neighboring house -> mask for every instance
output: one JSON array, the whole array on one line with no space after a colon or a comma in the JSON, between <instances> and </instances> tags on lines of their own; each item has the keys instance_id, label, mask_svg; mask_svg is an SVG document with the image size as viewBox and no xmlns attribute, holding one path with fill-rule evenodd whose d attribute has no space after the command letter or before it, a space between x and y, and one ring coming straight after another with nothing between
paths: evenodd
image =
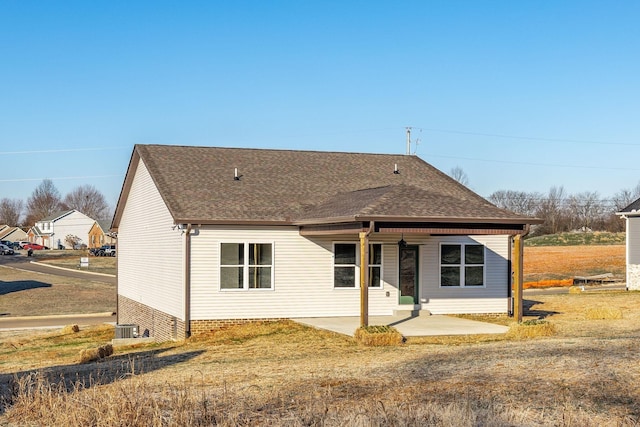
<instances>
[{"instance_id":1,"label":"neighboring house","mask_svg":"<svg viewBox=\"0 0 640 427\"><path fill-rule=\"evenodd\" d=\"M79 244L87 244L89 240L89 231L94 224L95 220L83 214L76 210L70 210L59 212L38 221L35 224L28 232L28 237L29 241L43 245L53 249L73 249L65 240L68 235L76 236L80 239Z\"/></svg>"},{"instance_id":2,"label":"neighboring house","mask_svg":"<svg viewBox=\"0 0 640 427\"><path fill-rule=\"evenodd\" d=\"M0 226L0 240L7 240L12 242L23 241L27 239L27 233L22 229L18 227Z\"/></svg>"},{"instance_id":3,"label":"neighboring house","mask_svg":"<svg viewBox=\"0 0 640 427\"><path fill-rule=\"evenodd\" d=\"M104 245L112 245L116 243L116 238L114 234L109 231L110 227L110 221L95 221L93 225L89 231L88 244L88 248L98 248Z\"/></svg>"},{"instance_id":4,"label":"neighboring house","mask_svg":"<svg viewBox=\"0 0 640 427\"><path fill-rule=\"evenodd\" d=\"M135 145L111 228L118 234L118 324L134 324L157 340L177 339L238 322L289 318L382 315L423 310L436 314L471 313L509 313L511 304L511 265L512 241L521 254L521 238L537 220L500 209L416 156L326 152L145 145Z\"/></svg>"},{"instance_id":5,"label":"neighboring house","mask_svg":"<svg viewBox=\"0 0 640 427\"><path fill-rule=\"evenodd\" d=\"M640 290L640 198L617 213L621 218L625 219L626 227L626 286L628 290Z\"/></svg>"}]
</instances>

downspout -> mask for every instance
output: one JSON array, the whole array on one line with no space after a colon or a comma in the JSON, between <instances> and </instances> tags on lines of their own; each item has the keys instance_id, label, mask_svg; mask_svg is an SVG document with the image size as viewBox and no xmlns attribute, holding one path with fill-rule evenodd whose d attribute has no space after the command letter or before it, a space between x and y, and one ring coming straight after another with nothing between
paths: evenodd
<instances>
[{"instance_id":1,"label":"downspout","mask_svg":"<svg viewBox=\"0 0 640 427\"><path fill-rule=\"evenodd\" d=\"M530 232L530 225L525 223L525 227L522 233L516 234L514 237L514 266L513 264L515 286L514 287L513 317L518 323L522 322L523 310L523 238Z\"/></svg>"},{"instance_id":2,"label":"downspout","mask_svg":"<svg viewBox=\"0 0 640 427\"><path fill-rule=\"evenodd\" d=\"M190 264L191 252L191 236L192 224L187 224L185 239L185 244L184 287L185 291L184 300L184 311L185 333L186 338L190 337L191 333L190 322L190 311L191 277L191 268Z\"/></svg>"},{"instance_id":3,"label":"downspout","mask_svg":"<svg viewBox=\"0 0 640 427\"><path fill-rule=\"evenodd\" d=\"M375 226L375 222L370 220L369 227L366 231L359 233L360 243L360 298L360 326L364 327L368 326L368 295L369 273L369 237L373 231Z\"/></svg>"}]
</instances>

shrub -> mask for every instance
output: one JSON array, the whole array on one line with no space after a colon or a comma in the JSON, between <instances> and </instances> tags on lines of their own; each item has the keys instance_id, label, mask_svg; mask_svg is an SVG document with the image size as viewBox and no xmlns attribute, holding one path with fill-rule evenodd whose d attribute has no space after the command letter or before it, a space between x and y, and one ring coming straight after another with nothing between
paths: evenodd
<instances>
[{"instance_id":1,"label":"shrub","mask_svg":"<svg viewBox=\"0 0 640 427\"><path fill-rule=\"evenodd\" d=\"M367 346L386 346L399 345L404 341L404 337L400 334L398 330L390 326L380 325L382 326L373 326L361 327L357 329L354 336L357 342Z\"/></svg>"},{"instance_id":2,"label":"shrub","mask_svg":"<svg viewBox=\"0 0 640 427\"><path fill-rule=\"evenodd\" d=\"M546 336L551 336L555 334L555 326L548 321L535 319L536 320L530 320L517 324L512 324L509 329L506 335L510 338L515 339L525 339Z\"/></svg>"},{"instance_id":3,"label":"shrub","mask_svg":"<svg viewBox=\"0 0 640 427\"><path fill-rule=\"evenodd\" d=\"M105 345L91 349L83 349L80 353L80 363L87 363L101 359L105 358L113 354L113 348L111 344L107 344Z\"/></svg>"}]
</instances>

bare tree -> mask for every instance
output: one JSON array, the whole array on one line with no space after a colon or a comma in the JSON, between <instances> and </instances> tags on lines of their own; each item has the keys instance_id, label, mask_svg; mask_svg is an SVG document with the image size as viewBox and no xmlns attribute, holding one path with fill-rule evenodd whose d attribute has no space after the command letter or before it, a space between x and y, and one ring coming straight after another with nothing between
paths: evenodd
<instances>
[{"instance_id":1,"label":"bare tree","mask_svg":"<svg viewBox=\"0 0 640 427\"><path fill-rule=\"evenodd\" d=\"M27 201L27 225L32 225L37 221L47 217L61 209L61 197L59 192L51 180L45 179L33 192Z\"/></svg>"},{"instance_id":2,"label":"bare tree","mask_svg":"<svg viewBox=\"0 0 640 427\"><path fill-rule=\"evenodd\" d=\"M74 209L94 219L98 220L107 219L109 212L109 207L103 194L93 186L89 185L83 185L76 188L66 195L63 202L63 206L68 209Z\"/></svg>"},{"instance_id":3,"label":"bare tree","mask_svg":"<svg viewBox=\"0 0 640 427\"><path fill-rule=\"evenodd\" d=\"M0 224L5 224L14 227L20 225L20 218L22 214L24 204L22 200L18 199L12 199L4 198L0 200Z\"/></svg>"},{"instance_id":4,"label":"bare tree","mask_svg":"<svg viewBox=\"0 0 640 427\"><path fill-rule=\"evenodd\" d=\"M568 229L566 222L567 216L565 204L566 204L566 197L564 189L562 186L558 187L555 186L550 188L548 195L540 203L536 212L536 216L544 220L544 223L537 229L537 233L542 234L555 234Z\"/></svg>"},{"instance_id":5,"label":"bare tree","mask_svg":"<svg viewBox=\"0 0 640 427\"><path fill-rule=\"evenodd\" d=\"M467 175L461 167L457 166L453 168L452 168L449 175L461 184L467 186L469 181Z\"/></svg>"},{"instance_id":6,"label":"bare tree","mask_svg":"<svg viewBox=\"0 0 640 427\"><path fill-rule=\"evenodd\" d=\"M603 202L600 198L598 192L584 192L576 195L573 195L568 198L568 204L570 212L570 218L571 222L570 227L572 229L581 228L584 230L592 230L595 223L597 222L601 222L605 211Z\"/></svg>"},{"instance_id":7,"label":"bare tree","mask_svg":"<svg viewBox=\"0 0 640 427\"><path fill-rule=\"evenodd\" d=\"M535 215L539 202L543 196L538 192L528 193L520 191L506 190L500 190L491 194L487 199L498 207L509 210L515 213L532 216Z\"/></svg>"},{"instance_id":8,"label":"bare tree","mask_svg":"<svg viewBox=\"0 0 640 427\"><path fill-rule=\"evenodd\" d=\"M640 181L634 188L630 189L623 189L621 190L613 196L613 202L616 212L620 211L629 205L640 197Z\"/></svg>"}]
</instances>

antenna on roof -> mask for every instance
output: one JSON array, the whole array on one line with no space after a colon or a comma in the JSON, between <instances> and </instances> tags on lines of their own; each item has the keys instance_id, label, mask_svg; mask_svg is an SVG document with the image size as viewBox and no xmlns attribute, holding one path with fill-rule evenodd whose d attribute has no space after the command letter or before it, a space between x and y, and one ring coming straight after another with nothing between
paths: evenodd
<instances>
[{"instance_id":1,"label":"antenna on roof","mask_svg":"<svg viewBox=\"0 0 640 427\"><path fill-rule=\"evenodd\" d=\"M411 127L406 127L406 155L410 155L411 153Z\"/></svg>"},{"instance_id":2,"label":"antenna on roof","mask_svg":"<svg viewBox=\"0 0 640 427\"><path fill-rule=\"evenodd\" d=\"M415 155L417 151L417 146L420 142L420 138L419 138L415 140L416 149L412 154L411 149L411 133L412 127L406 127L406 155ZM419 129L421 133L422 132L422 128L417 128Z\"/></svg>"}]
</instances>

